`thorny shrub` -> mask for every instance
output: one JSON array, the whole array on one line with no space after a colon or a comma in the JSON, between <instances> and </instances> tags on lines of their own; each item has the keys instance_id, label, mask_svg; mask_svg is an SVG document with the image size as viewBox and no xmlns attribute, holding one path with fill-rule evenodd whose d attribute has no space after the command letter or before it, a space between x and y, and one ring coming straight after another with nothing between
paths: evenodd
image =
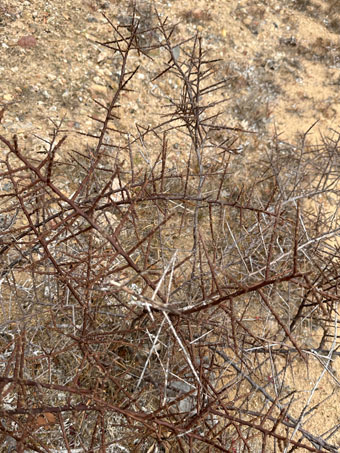
<instances>
[{"instance_id":1,"label":"thorny shrub","mask_svg":"<svg viewBox=\"0 0 340 453\"><path fill-rule=\"evenodd\" d=\"M322 145L311 145L307 131L295 147L274 137L265 148L242 150L239 135L254 137L254 132L226 126L223 114L225 80L215 81L214 68L219 62L208 58L199 36L176 42L173 26L156 14L146 28L137 12L121 27L111 22L113 37L104 44L120 59L119 83L108 105L97 102L103 116L95 118L99 130L79 135L94 145L80 146L69 156L62 153L65 140L62 123L55 123L43 159L16 138L1 137L0 216L1 379L0 442L9 451L64 452L184 452L303 451L338 451L332 440L337 428L327 427L326 435L304 428L304 417L316 414L319 405L310 408L310 399L295 416L296 390L289 390L287 379L289 369L295 372L322 357L324 374L335 355L338 268L337 215L339 136L324 138ZM133 88L137 57L147 61L154 56L164 60L163 70L150 81L150 89L163 106L161 120L153 126L135 125L128 132L119 128L122 94ZM319 344L312 346L306 343L305 326L323 331ZM168 78L177 79L178 88L169 94Z\"/></svg>"}]
</instances>

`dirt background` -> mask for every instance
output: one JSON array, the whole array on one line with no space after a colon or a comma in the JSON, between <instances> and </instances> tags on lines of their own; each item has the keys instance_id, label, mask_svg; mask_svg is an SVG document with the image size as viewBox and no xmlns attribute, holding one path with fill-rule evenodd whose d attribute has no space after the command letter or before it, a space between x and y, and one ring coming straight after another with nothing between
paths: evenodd
<instances>
[{"instance_id":1,"label":"dirt background","mask_svg":"<svg viewBox=\"0 0 340 453\"><path fill-rule=\"evenodd\" d=\"M314 133L317 139L320 132L324 134L331 128L337 129L339 116L340 18L338 1L295 0L285 1L201 1L186 3L176 1L160 2L136 2L146 26L155 20L150 5L157 8L162 17L167 16L172 23L180 22L177 34L178 39L199 32L204 41L204 46L212 57L221 59L218 77L228 77L229 83L225 93L229 100L226 110L226 122L232 126L238 125L271 136L275 128L282 138L291 141L318 120ZM117 79L117 68L111 52L95 42L108 40L111 28L102 13L122 25L129 15L128 1L30 1L2 0L0 8L0 105L6 109L1 125L1 133L15 133L24 138L32 133L46 133L46 127L52 127L47 118L55 119L65 117L68 130L89 129L93 124L87 116L93 112L94 106L91 97L107 99ZM142 93L133 109L140 115L140 107L145 112L154 112L158 99L149 95L148 80L139 79Z\"/></svg>"},{"instance_id":2,"label":"dirt background","mask_svg":"<svg viewBox=\"0 0 340 453\"><path fill-rule=\"evenodd\" d=\"M340 1L311 0L241 1L232 0L179 2L169 1L136 2L145 26L151 25L157 19L151 7L156 7L162 18L168 16L171 23L179 22L176 37L179 41L198 32L202 36L205 48L212 58L221 58L216 78L225 78L229 81L224 94L228 101L225 108L225 122L231 127L239 127L256 132L256 139L247 138L244 147L261 149L275 132L291 144L314 123L318 121L309 137L317 142L339 128L340 42ZM4 109L0 126L0 134L9 137L16 133L20 141L37 152L44 152L45 142L53 122L64 118L64 128L68 135L65 151L75 148L79 141L78 131L95 131L98 126L88 115L96 115L96 107L92 99L108 101L118 79L119 66L112 53L97 42L110 40L111 27L102 12L115 23L125 24L130 14L128 1L3 0L0 4L0 107ZM340 400L338 391L339 357L332 364L332 369L323 376L313 396L312 405L321 404L316 414L304 420L303 427L321 435L329 427L340 423ZM135 85L136 93L126 94L125 107L129 115L121 115L120 126L128 131L134 121L152 121L151 114L158 111L159 98L149 82L160 68L156 53L136 78ZM325 366L321 361L310 357L310 366L292 370L286 381L297 392L292 415L298 418ZM311 347L318 347L319 332L306 325L306 335ZM335 433L330 440L331 444L340 445L340 435ZM167 82L176 90L176 81L171 79Z\"/></svg>"}]
</instances>

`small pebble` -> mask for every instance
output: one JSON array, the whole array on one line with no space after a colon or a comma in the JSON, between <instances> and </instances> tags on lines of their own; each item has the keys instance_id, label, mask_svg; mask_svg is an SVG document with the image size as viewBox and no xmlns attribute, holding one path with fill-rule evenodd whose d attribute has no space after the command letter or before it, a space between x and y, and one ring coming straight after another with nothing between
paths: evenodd
<instances>
[{"instance_id":1,"label":"small pebble","mask_svg":"<svg viewBox=\"0 0 340 453\"><path fill-rule=\"evenodd\" d=\"M17 42L17 46L18 45L23 48L32 48L36 46L37 42L36 38L34 36L30 35L20 38Z\"/></svg>"}]
</instances>

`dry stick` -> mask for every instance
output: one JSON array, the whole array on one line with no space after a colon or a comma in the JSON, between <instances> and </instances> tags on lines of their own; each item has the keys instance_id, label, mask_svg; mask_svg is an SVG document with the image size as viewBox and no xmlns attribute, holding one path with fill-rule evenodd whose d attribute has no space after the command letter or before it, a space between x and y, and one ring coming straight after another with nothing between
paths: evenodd
<instances>
[{"instance_id":1,"label":"dry stick","mask_svg":"<svg viewBox=\"0 0 340 453\"><path fill-rule=\"evenodd\" d=\"M241 369L227 354L222 351L216 349L215 347L209 346L211 350L219 355L228 363L241 375L248 381L255 390L260 391L264 395L266 399L273 403L275 402L275 398L271 397L267 391L259 385L245 373ZM339 450L336 446L329 444L322 439L313 435L304 429L298 426L298 431L307 439L313 444L318 446L319 448L323 448L327 451L332 452L336 452ZM286 414L286 418L293 424L286 426L292 427L296 427L299 421L288 414ZM276 405L281 411L286 410L284 406L277 402L276 401Z\"/></svg>"},{"instance_id":2,"label":"dry stick","mask_svg":"<svg viewBox=\"0 0 340 453\"><path fill-rule=\"evenodd\" d=\"M226 220L225 222L227 226L229 233L232 239L240 257L244 266L248 273L249 275L249 270L242 253L239 247L238 242L237 242L233 233L231 229L228 221Z\"/></svg>"},{"instance_id":3,"label":"dry stick","mask_svg":"<svg viewBox=\"0 0 340 453\"><path fill-rule=\"evenodd\" d=\"M34 232L45 252L51 261L54 267L57 271L61 280L62 280L71 292L80 305L85 306L81 299L79 295L73 286L70 282L66 277L66 273L62 270L56 259L54 257L50 252L50 250L42 236L32 222L30 213L26 209L23 199L18 193L17 197L19 201L21 208L25 215L29 223L31 228ZM52 185L52 183L42 176L40 173L36 176L43 178L47 184ZM20 154L16 144L15 145L15 149L16 147L15 153L19 158L24 157L20 155ZM12 181L13 185L15 186L13 179ZM24 159L27 161L27 159L23 158Z\"/></svg>"},{"instance_id":4,"label":"dry stick","mask_svg":"<svg viewBox=\"0 0 340 453\"><path fill-rule=\"evenodd\" d=\"M276 208L276 215L273 227L272 226L272 230L271 239L270 237L268 252L267 257L267 261L265 273L265 279L268 279L270 276L270 272L271 268L270 264L272 256L273 250L273 246L276 236L277 229L281 211L281 207L280 202L279 204ZM296 268L294 266L294 273L296 272Z\"/></svg>"},{"instance_id":5,"label":"dry stick","mask_svg":"<svg viewBox=\"0 0 340 453\"><path fill-rule=\"evenodd\" d=\"M324 306L323 302L323 298L327 299L328 297L328 293L324 293L319 290L316 286L318 281L311 282L307 274L303 277L307 284L301 283L300 284L301 287L307 289L307 291L303 298L295 315L291 322L289 327L289 331L292 332L294 327L298 320L302 317L302 313L303 309L307 306L308 298L310 292L314 296L317 302L316 306L320 308L324 316L327 316L327 312ZM335 301L339 300L339 297L334 296L330 293L329 298L330 299Z\"/></svg>"},{"instance_id":6,"label":"dry stick","mask_svg":"<svg viewBox=\"0 0 340 453\"><path fill-rule=\"evenodd\" d=\"M21 264L27 255L30 255L39 249L43 245L39 242L25 252L21 252L22 255L23 256L14 260L9 264L6 267L0 274L0 279L6 276L16 265ZM69 208L64 211L61 211L57 213L52 215L46 219L40 222L37 222L27 229L13 240L13 244L30 233L34 228L38 228L41 226L58 217L62 214L72 209L73 208ZM136 249L144 242L150 237L152 236L157 229L168 221L168 220L176 214L172 214L167 217L158 225L150 232L144 237L131 249L126 253L131 255L135 249ZM74 218L74 222L76 219L77 213L73 212L62 220L56 225L55 229L57 229L64 224ZM55 236L50 238L46 244L53 242L55 238L60 237L60 231L59 229ZM9 249L11 244L9 244L0 249L0 255L5 252ZM97 208L90 208L90 210L100 210L110 205L104 205ZM89 199L90 200L83 200L85 205L89 203L93 204L93 201ZM142 184L138 183L135 187L139 187ZM78 234L84 233L86 231L84 230ZM67 241L68 238L64 238L63 241ZM71 233L72 237L75 237L75 235ZM67 228L70 226L66 224ZM112 261L114 258L112 256Z\"/></svg>"},{"instance_id":7,"label":"dry stick","mask_svg":"<svg viewBox=\"0 0 340 453\"><path fill-rule=\"evenodd\" d=\"M38 414L48 412L56 414L66 412L91 412L96 411L101 413L104 409L111 410L141 423L152 432L154 432L153 424L157 425L161 428L166 428L174 432L178 436L182 436L186 435L195 439L199 440L212 446L218 450L227 453L230 451L206 438L187 430L185 427L173 424L165 420L155 418L152 413L148 414L143 412L138 413L109 403L102 399L95 396L92 390L86 390L85 393L81 391L82 389L66 386L49 384L28 380L17 380L13 378L8 378L5 382L13 382L36 387L40 386L51 389L57 389L80 395L88 395L89 399L98 404L86 404L82 403L72 404L68 404L61 406L46 406L31 408L24 408L9 410L0 410L0 416L5 416L34 414ZM0 382L4 380L0 375Z\"/></svg>"},{"instance_id":8,"label":"dry stick","mask_svg":"<svg viewBox=\"0 0 340 453\"><path fill-rule=\"evenodd\" d=\"M118 87L110 103L109 107L106 107L107 112L100 134L98 138L98 142L96 146L95 155L96 158L86 176L72 197L72 201L76 199L79 194L84 186L86 185L99 162L101 157L100 150L103 144L104 138L108 127L111 120L111 115L112 111L115 107L118 100L120 94L126 87L126 86L138 70L138 66L130 75L127 80L124 80L126 75L126 66L130 51L135 37L136 29L131 35L130 39L127 44L127 48L125 52L121 51L122 58L122 62L120 74L118 82Z\"/></svg>"},{"instance_id":9,"label":"dry stick","mask_svg":"<svg viewBox=\"0 0 340 453\"><path fill-rule=\"evenodd\" d=\"M272 261L270 262L270 266L288 258L292 253L301 251L305 248L320 241L328 239L335 236L340 233L340 227L338 227L333 230L318 236L309 240L302 244L297 247L297 251L291 250L282 254ZM260 269L248 275L250 276L248 277L252 277L260 273L262 274L263 272L266 268L266 266L265 266Z\"/></svg>"},{"instance_id":10,"label":"dry stick","mask_svg":"<svg viewBox=\"0 0 340 453\"><path fill-rule=\"evenodd\" d=\"M329 293L328 291L324 291L318 288L316 282L314 283L310 282L308 278L308 274L303 274L304 280L308 283L298 282L299 286L306 289L311 291L311 292L315 297L318 303L314 305L319 305L322 310L324 315L326 315L325 309L322 308L322 300L320 296L326 301L330 300L335 302L339 301L340 297L340 295L334 294ZM293 283L297 283L294 279L293 278Z\"/></svg>"},{"instance_id":11,"label":"dry stick","mask_svg":"<svg viewBox=\"0 0 340 453\"><path fill-rule=\"evenodd\" d=\"M270 279L261 281L252 285L244 287L229 294L221 297L215 300L213 294L208 300L204 300L200 305L183 309L182 312L183 315L187 315L204 310L206 310L212 307L220 304L226 301L231 298L239 297L240 296L252 292L257 291L262 288L273 284L292 280L293 278L300 277L304 275L304 273L299 273L295 275L289 274L283 276L281 275L272 276Z\"/></svg>"},{"instance_id":12,"label":"dry stick","mask_svg":"<svg viewBox=\"0 0 340 453\"><path fill-rule=\"evenodd\" d=\"M139 387L142 381L148 365L151 359L152 354L157 351L155 350L158 340L159 336L163 327L165 320L166 319L163 319L159 328L155 336L154 335L153 343L151 347L147 358L144 365L143 369L136 385L136 390Z\"/></svg>"},{"instance_id":13,"label":"dry stick","mask_svg":"<svg viewBox=\"0 0 340 453\"><path fill-rule=\"evenodd\" d=\"M262 289L258 289L257 291L260 295L263 301L275 318L277 322L282 328L293 345L299 353L302 359L305 361L305 358L300 348L293 337L292 336L287 327L281 320L279 315L277 314L272 305L269 301L267 297L263 292Z\"/></svg>"},{"instance_id":14,"label":"dry stick","mask_svg":"<svg viewBox=\"0 0 340 453\"><path fill-rule=\"evenodd\" d=\"M176 194L156 193L149 196L140 198L141 201L164 200L189 201L194 202L207 203L208 205L227 206L233 208L262 214L273 217L277 217L276 213L268 210L240 204L236 201L237 202L230 202L223 200L211 199L206 196L206 197L191 195L187 195L185 190L183 194ZM118 205L127 204L127 201L118 201L117 203ZM187 170L188 176L196 176L189 173L189 164L187 164Z\"/></svg>"},{"instance_id":15,"label":"dry stick","mask_svg":"<svg viewBox=\"0 0 340 453\"><path fill-rule=\"evenodd\" d=\"M204 239L200 230L199 228L198 230L199 238L200 238L204 251L206 258L208 262L209 267L211 274L213 282L214 282L218 292L221 297L222 295L222 290L221 290L216 277L216 271L215 271L213 263L212 263L210 258L208 252Z\"/></svg>"},{"instance_id":16,"label":"dry stick","mask_svg":"<svg viewBox=\"0 0 340 453\"><path fill-rule=\"evenodd\" d=\"M161 192L164 192L164 178L166 166L167 154L168 147L168 143L166 135L166 132L164 132L162 142L162 149L161 168L161 184L160 188Z\"/></svg>"},{"instance_id":17,"label":"dry stick","mask_svg":"<svg viewBox=\"0 0 340 453\"><path fill-rule=\"evenodd\" d=\"M190 427L194 422L197 424L209 407L211 413L218 416L219 418L224 419L231 420L233 426L244 443L248 448L250 452L251 450L238 425L247 426L259 431L263 433L265 437L272 437L281 441L285 441L287 438L274 432L280 422L289 427L292 425L285 420L286 415L288 408L287 407L280 411L279 418L272 417L270 414L274 406L278 405L277 398L275 398L268 412L265 416L261 413L238 407L226 405L223 400L219 395L222 391L217 392L209 382L207 382L212 392L215 396L215 400L212 400L201 414L190 421L188 425ZM248 422L230 415L230 411L235 411L240 412L248 416L251 415L261 419L261 424L256 425L252 422ZM294 442L293 440L292 444L313 452L320 451L320 449L312 448L299 442ZM274 425L270 431L263 427L265 419L272 421ZM216 402L224 409L224 413L216 410L213 407ZM214 346L212 349L216 352L219 353ZM265 447L265 440L261 446ZM225 430L224 426L221 430Z\"/></svg>"},{"instance_id":18,"label":"dry stick","mask_svg":"<svg viewBox=\"0 0 340 453\"><path fill-rule=\"evenodd\" d=\"M50 453L51 450L48 447L42 440L34 438L31 431L28 432L28 423L23 422L19 419L11 416L8 416L10 422L11 422L12 426L17 425L21 430L21 434L20 436L6 428L1 424L0 427L1 430L16 441L16 449L13 451L20 452L24 452L23 447L29 448L33 451L41 453ZM27 436L23 437L23 433L28 434L29 438L32 438L32 444L27 437ZM39 443L43 449L40 449L37 444ZM29 423L30 428L32 425L32 423Z\"/></svg>"},{"instance_id":19,"label":"dry stick","mask_svg":"<svg viewBox=\"0 0 340 453\"><path fill-rule=\"evenodd\" d=\"M60 411L57 415L60 427L61 427L61 429L66 448L68 453L71 451L70 448L65 427L64 421Z\"/></svg>"},{"instance_id":20,"label":"dry stick","mask_svg":"<svg viewBox=\"0 0 340 453\"><path fill-rule=\"evenodd\" d=\"M47 178L43 176L39 170L31 164L27 158L21 154L15 141L15 147L7 140L0 136L0 138L12 152L16 154L25 164L28 168L36 174L41 181L46 183L59 198L68 204L82 217L109 242L120 255L124 257L129 266L138 274L140 274L148 286L154 290L155 286L153 282L139 270L137 266L131 258L120 245L115 235L110 236L106 234L90 216L82 209L78 205L74 200L64 195L62 191L57 188L51 181L47 181ZM159 291L158 294L159 298L164 302L166 298ZM30 227L34 229L32 223Z\"/></svg>"},{"instance_id":21,"label":"dry stick","mask_svg":"<svg viewBox=\"0 0 340 453\"><path fill-rule=\"evenodd\" d=\"M311 391L308 399L298 418L295 428L289 439L291 441L299 429L308 408L314 395L314 394L318 387L323 377L328 370L328 368L332 360L333 352L336 346L337 338L337 309L335 309L334 328L334 335L333 340L327 359L327 361L324 366L323 370L320 375L316 382ZM284 451L284 453L287 453L287 446Z\"/></svg>"},{"instance_id":22,"label":"dry stick","mask_svg":"<svg viewBox=\"0 0 340 453\"><path fill-rule=\"evenodd\" d=\"M166 312L163 312L163 315L168 323L172 332L183 352L189 366L199 385L201 386L200 378L199 377L197 373L191 360L190 356L175 329L172 322ZM175 262L177 254L177 252L175 252L175 253L171 259L167 267L164 271L162 276L158 283L154 293L152 297L152 301L154 298L165 276L168 272Z\"/></svg>"},{"instance_id":23,"label":"dry stick","mask_svg":"<svg viewBox=\"0 0 340 453\"><path fill-rule=\"evenodd\" d=\"M204 197L200 198L193 196L187 196L184 190L184 195L176 194L171 195L165 194L156 194L145 197L142 196L138 197L138 201L170 200L169 201L175 200L178 201L200 201L208 203L210 205L216 204L222 206L227 206L242 210L247 210L264 214L270 216L276 216L275 213L265 210L248 206L244 206L237 203L232 203L220 200L211 200ZM12 244L28 235L33 229L29 227L9 243L0 249L0 255L6 252ZM35 227L37 228L60 216L62 214L72 209L72 207L68 207L65 211L61 211L51 215L48 218L34 224ZM137 199L131 199L127 200L117 201L114 204L118 206L135 203ZM107 197L118 192L121 192L127 188L118 189L112 190L102 195ZM95 210L102 210L112 206L112 202L98 206ZM68 218L62 220L58 225L59 226L78 213L73 212ZM11 269L18 263L15 261L8 265L6 269ZM92 199L86 199L82 202L86 205L90 203L92 204ZM139 187L146 182L141 183L136 183L130 187ZM27 254L37 251L33 248ZM5 140L4 137L0 136L0 140ZM34 247L39 247L42 245L38 244ZM0 278L5 275L6 274L0 274ZM261 271L259 271L250 275L254 275ZM24 167L19 170L22 170L27 167Z\"/></svg>"},{"instance_id":24,"label":"dry stick","mask_svg":"<svg viewBox=\"0 0 340 453\"><path fill-rule=\"evenodd\" d=\"M338 451L337 447L330 446L318 438L316 438L303 430L305 438L311 437L308 440L313 444L317 445L317 447L311 447L298 441L291 440L291 444L296 448L303 448L307 451L313 452L326 453L328 451L336 453ZM264 428L262 424L257 425L252 422L232 416L228 414L222 414L229 420L234 422L257 430L268 436L273 437L284 442L286 441L286 436L280 435L274 431ZM221 415L221 413L216 411L212 410L212 414ZM325 450L320 450L321 445ZM310 439L313 438L313 440Z\"/></svg>"}]
</instances>

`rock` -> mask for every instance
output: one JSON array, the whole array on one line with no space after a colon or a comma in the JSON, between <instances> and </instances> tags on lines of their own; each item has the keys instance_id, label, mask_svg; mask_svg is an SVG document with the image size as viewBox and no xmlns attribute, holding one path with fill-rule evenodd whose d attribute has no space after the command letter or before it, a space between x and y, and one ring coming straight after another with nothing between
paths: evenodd
<instances>
[{"instance_id":1,"label":"rock","mask_svg":"<svg viewBox=\"0 0 340 453\"><path fill-rule=\"evenodd\" d=\"M95 76L93 79L97 86L98 85L104 85L103 81L99 76Z\"/></svg>"},{"instance_id":2,"label":"rock","mask_svg":"<svg viewBox=\"0 0 340 453\"><path fill-rule=\"evenodd\" d=\"M172 389L177 390L184 393L188 393L189 391L193 389L193 387L187 383L186 382L178 381L174 381L168 386Z\"/></svg>"},{"instance_id":3,"label":"rock","mask_svg":"<svg viewBox=\"0 0 340 453\"><path fill-rule=\"evenodd\" d=\"M37 42L36 38L32 35L27 35L29 36L24 36L17 41L17 45L18 45L23 48L27 49L32 48L36 46Z\"/></svg>"},{"instance_id":4,"label":"rock","mask_svg":"<svg viewBox=\"0 0 340 453\"><path fill-rule=\"evenodd\" d=\"M107 94L107 89L105 86L96 84L95 83L91 85L89 89L92 96L99 96L97 95L106 96Z\"/></svg>"}]
</instances>

